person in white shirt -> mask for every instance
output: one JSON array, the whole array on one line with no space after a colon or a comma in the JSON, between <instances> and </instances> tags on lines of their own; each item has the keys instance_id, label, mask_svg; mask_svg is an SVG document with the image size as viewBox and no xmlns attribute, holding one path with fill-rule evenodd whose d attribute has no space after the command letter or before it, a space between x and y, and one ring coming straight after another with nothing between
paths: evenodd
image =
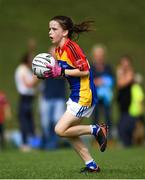
<instances>
[{"instance_id":1,"label":"person in white shirt","mask_svg":"<svg viewBox=\"0 0 145 180\"><path fill-rule=\"evenodd\" d=\"M18 116L20 127L21 132L22 136L22 143L21 149L22 151L26 151L30 150L30 147L28 145L28 136L35 136L35 128L33 115L32 108L33 100L35 96L35 87L39 80L34 76L31 69L32 61L33 57L31 53L28 53L23 56L21 64L16 68L15 75L15 81L17 90L19 94L19 101L18 112Z\"/></svg>"}]
</instances>

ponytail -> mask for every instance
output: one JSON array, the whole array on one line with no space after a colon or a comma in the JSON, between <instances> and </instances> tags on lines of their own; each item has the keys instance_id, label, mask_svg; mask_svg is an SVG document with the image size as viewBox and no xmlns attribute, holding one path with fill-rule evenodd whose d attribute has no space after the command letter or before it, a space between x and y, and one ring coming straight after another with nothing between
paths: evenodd
<instances>
[{"instance_id":1,"label":"ponytail","mask_svg":"<svg viewBox=\"0 0 145 180\"><path fill-rule=\"evenodd\" d=\"M77 33L88 32L93 30L91 27L91 26L93 23L93 21L84 21L78 24L74 24L73 29L74 32Z\"/></svg>"}]
</instances>

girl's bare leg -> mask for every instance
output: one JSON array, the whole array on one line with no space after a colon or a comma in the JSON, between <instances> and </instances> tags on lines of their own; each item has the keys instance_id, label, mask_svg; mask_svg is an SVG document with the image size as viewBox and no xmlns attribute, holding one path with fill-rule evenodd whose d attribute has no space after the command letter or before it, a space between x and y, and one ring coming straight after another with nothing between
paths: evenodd
<instances>
[{"instance_id":1,"label":"girl's bare leg","mask_svg":"<svg viewBox=\"0 0 145 180\"><path fill-rule=\"evenodd\" d=\"M55 127L55 131L59 136L68 137L77 137L81 135L84 135L91 134L91 129L89 125L80 125L80 119L76 117L70 113L66 111L62 117L58 122Z\"/></svg>"},{"instance_id":2,"label":"girl's bare leg","mask_svg":"<svg viewBox=\"0 0 145 180\"><path fill-rule=\"evenodd\" d=\"M88 149L79 137L75 137L73 138L69 138L71 143L73 146L75 150L84 161L85 162L89 161L93 159L91 155L88 150Z\"/></svg>"},{"instance_id":3,"label":"girl's bare leg","mask_svg":"<svg viewBox=\"0 0 145 180\"><path fill-rule=\"evenodd\" d=\"M58 122L56 125L55 130L57 134L61 136L68 137L73 146L76 151L85 162L93 159L88 150L88 149L82 141L78 136L85 134L91 134L90 126L88 125L80 125L80 119L78 118L66 111L62 117Z\"/></svg>"}]
</instances>

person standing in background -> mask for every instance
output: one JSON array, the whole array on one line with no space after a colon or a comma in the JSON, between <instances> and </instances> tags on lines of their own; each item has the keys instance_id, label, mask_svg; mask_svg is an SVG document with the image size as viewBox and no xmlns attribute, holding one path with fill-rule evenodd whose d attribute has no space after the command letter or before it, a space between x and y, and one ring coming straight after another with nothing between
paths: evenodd
<instances>
[{"instance_id":1,"label":"person standing in background","mask_svg":"<svg viewBox=\"0 0 145 180\"><path fill-rule=\"evenodd\" d=\"M32 53L28 52L30 53L25 54L22 58L21 64L18 66L15 72L15 81L17 90L19 94L19 101L18 112L18 116L20 127L21 132L22 136L22 143L21 150L25 152L30 150L30 148L28 144L28 138L29 136L34 137L35 135L35 127L33 114L32 109L33 102L35 95L35 87L39 80L32 74L32 72L31 68L33 56Z\"/></svg>"},{"instance_id":2,"label":"person standing in background","mask_svg":"<svg viewBox=\"0 0 145 180\"><path fill-rule=\"evenodd\" d=\"M10 119L11 115L11 110L10 105L8 101L5 93L1 91L0 92L0 148L2 149L5 147L5 143L4 130L5 129L4 124L6 119Z\"/></svg>"},{"instance_id":3,"label":"person standing in background","mask_svg":"<svg viewBox=\"0 0 145 180\"><path fill-rule=\"evenodd\" d=\"M112 67L111 66L111 65L106 63L106 48L102 45L95 45L92 49L92 56L93 62L92 66L94 79L94 85L95 83L98 99L98 101L93 112L93 122L96 123L100 122L102 117L104 116L105 123L106 123L109 129L108 139L109 138L111 138L111 133L112 121L111 110L113 95L113 89L115 81L115 79Z\"/></svg>"},{"instance_id":4,"label":"person standing in background","mask_svg":"<svg viewBox=\"0 0 145 180\"><path fill-rule=\"evenodd\" d=\"M54 79L50 78L45 80L41 83L41 87L40 106L40 116L42 131L42 149L46 149L50 150L55 149L59 147L59 138L54 131L54 128L57 122L63 114L65 110L65 105L66 89L65 80L63 79ZM49 50L48 52L55 58L55 47L52 46Z\"/></svg>"},{"instance_id":5,"label":"person standing in background","mask_svg":"<svg viewBox=\"0 0 145 180\"><path fill-rule=\"evenodd\" d=\"M132 64L132 58L128 55L124 55L120 57L120 59L116 74L117 80L117 99L120 116L119 120L118 129L120 139L124 146L131 146L132 144L133 136L133 132L135 128L135 119L134 117L130 115L129 110L131 103L132 99L131 92L132 86L134 83L134 79L135 75L134 70Z\"/></svg>"},{"instance_id":6,"label":"person standing in background","mask_svg":"<svg viewBox=\"0 0 145 180\"><path fill-rule=\"evenodd\" d=\"M145 141L145 129L144 125L145 121L144 116L144 104L145 94L142 86L143 78L141 74L137 73L135 75L134 82L131 88L131 102L129 108L129 114L136 119L135 126L135 128L133 132L133 144L136 145L144 145Z\"/></svg>"}]
</instances>

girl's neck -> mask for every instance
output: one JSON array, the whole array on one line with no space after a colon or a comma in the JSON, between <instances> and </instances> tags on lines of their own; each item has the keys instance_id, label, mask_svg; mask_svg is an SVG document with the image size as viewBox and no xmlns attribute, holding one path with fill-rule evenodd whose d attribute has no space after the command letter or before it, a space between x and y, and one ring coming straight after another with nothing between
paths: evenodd
<instances>
[{"instance_id":1,"label":"girl's neck","mask_svg":"<svg viewBox=\"0 0 145 180\"><path fill-rule=\"evenodd\" d=\"M58 43L57 47L60 47L62 49L65 43L68 38L67 37L63 37L59 43Z\"/></svg>"}]
</instances>

